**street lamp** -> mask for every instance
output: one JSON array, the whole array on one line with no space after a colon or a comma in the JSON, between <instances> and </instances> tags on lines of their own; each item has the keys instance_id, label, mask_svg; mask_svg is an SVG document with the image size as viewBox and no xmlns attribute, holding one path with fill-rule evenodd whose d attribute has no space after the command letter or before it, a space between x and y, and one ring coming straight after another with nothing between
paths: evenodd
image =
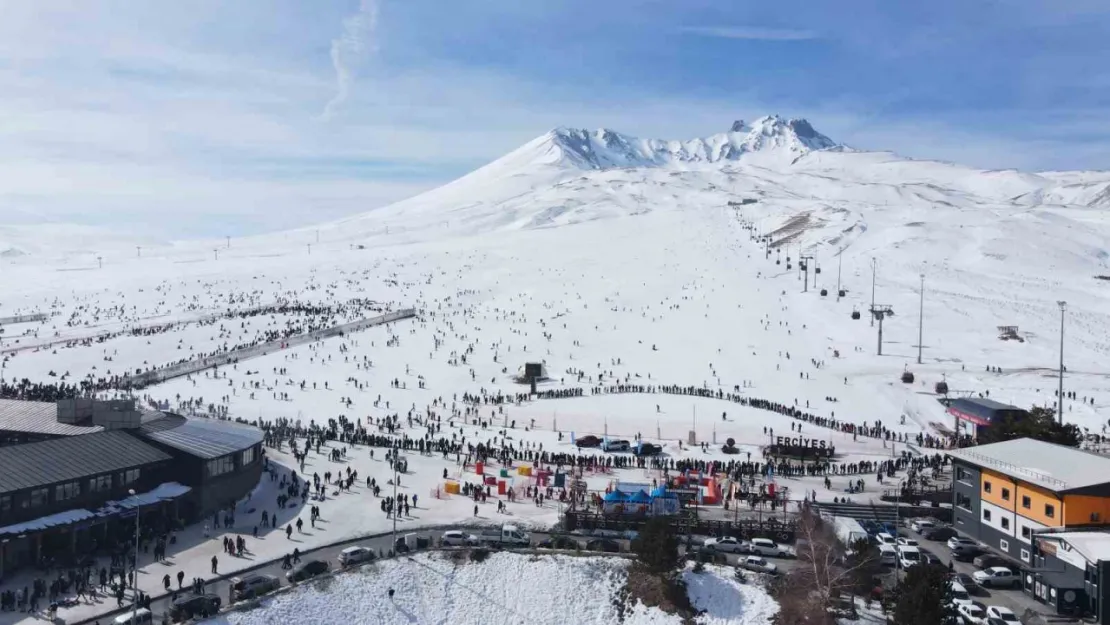
<instances>
[{"instance_id":1,"label":"street lamp","mask_svg":"<svg viewBox=\"0 0 1110 625\"><path fill-rule=\"evenodd\" d=\"M1057 303L1060 309L1061 317L1060 343L1059 354L1060 359L1059 364L1058 408L1057 411L1058 422L1062 424L1064 407L1063 385L1064 375L1064 326L1065 314L1067 302L1060 299Z\"/></svg>"},{"instance_id":2,"label":"street lamp","mask_svg":"<svg viewBox=\"0 0 1110 625\"><path fill-rule=\"evenodd\" d=\"M134 572L133 588L134 594L133 610L131 623L138 623L137 614L139 601L138 580L139 571L138 570L139 548L139 518L140 506L134 489L129 489L128 492L132 497L136 497L135 506L135 549Z\"/></svg>"}]
</instances>

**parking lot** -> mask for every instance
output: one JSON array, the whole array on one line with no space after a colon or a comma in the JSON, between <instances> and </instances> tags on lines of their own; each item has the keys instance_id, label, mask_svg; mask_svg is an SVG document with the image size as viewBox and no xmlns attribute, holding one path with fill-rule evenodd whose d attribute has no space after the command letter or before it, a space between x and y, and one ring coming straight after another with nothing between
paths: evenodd
<instances>
[{"instance_id":1,"label":"parking lot","mask_svg":"<svg viewBox=\"0 0 1110 625\"><path fill-rule=\"evenodd\" d=\"M1053 615L1051 608L1038 602L1019 588L1009 589L985 589L981 588L976 590L968 589L973 599L986 605L998 605L1012 609L1020 618L1028 609L1046 616ZM951 557L951 551L945 542L926 540L907 526L899 530L899 535L917 540L921 549L930 553L938 558L943 564L948 565L950 561L955 572L971 575L979 569L971 562L963 562L955 560ZM997 555L1003 555L986 548L985 552Z\"/></svg>"}]
</instances>

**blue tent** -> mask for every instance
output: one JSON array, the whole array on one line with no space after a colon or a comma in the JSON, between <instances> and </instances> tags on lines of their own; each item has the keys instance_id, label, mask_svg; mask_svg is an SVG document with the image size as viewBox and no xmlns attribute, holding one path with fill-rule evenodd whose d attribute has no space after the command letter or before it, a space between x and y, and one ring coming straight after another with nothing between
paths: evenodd
<instances>
[{"instance_id":1,"label":"blue tent","mask_svg":"<svg viewBox=\"0 0 1110 625\"><path fill-rule=\"evenodd\" d=\"M607 494L603 497L603 501L611 503L617 503L621 502L625 500L625 496L622 492L618 490L614 490Z\"/></svg>"},{"instance_id":2,"label":"blue tent","mask_svg":"<svg viewBox=\"0 0 1110 625\"><path fill-rule=\"evenodd\" d=\"M664 497L668 498L672 498L676 496L674 493L668 491L664 485L658 485L651 493L651 497L654 498Z\"/></svg>"},{"instance_id":3,"label":"blue tent","mask_svg":"<svg viewBox=\"0 0 1110 625\"><path fill-rule=\"evenodd\" d=\"M630 503L644 504L650 503L651 499L642 489L634 494L627 498Z\"/></svg>"}]
</instances>

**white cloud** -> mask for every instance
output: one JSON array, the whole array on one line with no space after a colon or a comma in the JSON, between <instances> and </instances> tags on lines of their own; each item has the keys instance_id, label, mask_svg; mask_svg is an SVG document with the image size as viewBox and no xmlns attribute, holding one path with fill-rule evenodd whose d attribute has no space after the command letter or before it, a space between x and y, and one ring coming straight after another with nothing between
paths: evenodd
<instances>
[{"instance_id":1,"label":"white cloud","mask_svg":"<svg viewBox=\"0 0 1110 625\"><path fill-rule=\"evenodd\" d=\"M378 21L378 0L361 0L358 12L344 19L341 35L332 41L330 55L336 75L337 88L335 96L326 104L322 114L323 120L331 119L337 111L348 99L358 71L366 56L376 52L377 44L375 37Z\"/></svg>"},{"instance_id":2,"label":"white cloud","mask_svg":"<svg viewBox=\"0 0 1110 625\"><path fill-rule=\"evenodd\" d=\"M812 31L804 30L742 26L731 26L729 27L686 27L681 30L689 34L711 37L733 39L775 41L797 41L815 39L819 36Z\"/></svg>"}]
</instances>

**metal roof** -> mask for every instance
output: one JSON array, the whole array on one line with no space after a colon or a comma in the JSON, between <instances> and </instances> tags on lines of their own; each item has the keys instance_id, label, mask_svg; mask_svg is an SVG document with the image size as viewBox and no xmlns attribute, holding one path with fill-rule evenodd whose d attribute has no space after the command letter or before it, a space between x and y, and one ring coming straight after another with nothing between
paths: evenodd
<instances>
[{"instance_id":1,"label":"metal roof","mask_svg":"<svg viewBox=\"0 0 1110 625\"><path fill-rule=\"evenodd\" d=\"M224 420L204 418L188 418L168 414L140 426L138 431L140 436L200 458L210 459L245 450L262 442L264 437L263 433L260 429Z\"/></svg>"},{"instance_id":2,"label":"metal roof","mask_svg":"<svg viewBox=\"0 0 1110 625\"><path fill-rule=\"evenodd\" d=\"M0 447L0 492L9 492L79 479L104 473L122 470L171 459L169 455L122 431L106 431L79 436L75 436L28 444Z\"/></svg>"},{"instance_id":3,"label":"metal roof","mask_svg":"<svg viewBox=\"0 0 1110 625\"><path fill-rule=\"evenodd\" d=\"M1029 438L1021 438L1008 441L948 451L949 456L980 467L1056 492L1062 492L1110 483L1110 458L1086 451Z\"/></svg>"},{"instance_id":4,"label":"metal roof","mask_svg":"<svg viewBox=\"0 0 1110 625\"><path fill-rule=\"evenodd\" d=\"M101 426L82 426L59 423L57 419L57 405L53 402L44 402L4 399L0 399L0 430L25 433L65 436L73 436L103 431Z\"/></svg>"}]
</instances>

